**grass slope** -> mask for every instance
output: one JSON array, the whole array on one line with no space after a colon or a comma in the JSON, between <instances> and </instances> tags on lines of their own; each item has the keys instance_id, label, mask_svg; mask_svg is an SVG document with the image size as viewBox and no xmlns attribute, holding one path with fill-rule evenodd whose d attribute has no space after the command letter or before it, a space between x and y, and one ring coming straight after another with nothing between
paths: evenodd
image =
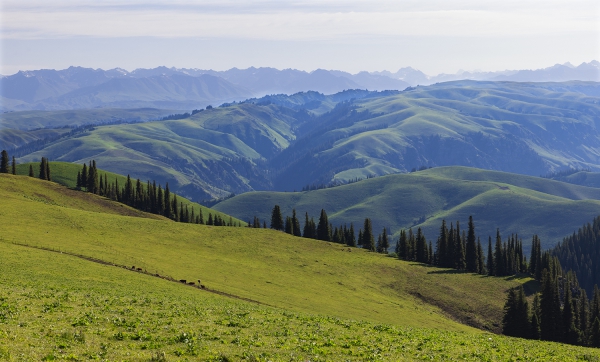
<instances>
[{"instance_id":1,"label":"grass slope","mask_svg":"<svg viewBox=\"0 0 600 362\"><path fill-rule=\"evenodd\" d=\"M53 181L69 188L76 188L77 173L82 170L82 165L63 162L50 162L51 176ZM191 201L178 195L178 201L189 208L190 213L193 208L195 211L195 216L199 214L198 210L202 210L205 223L211 213L214 216L218 215L228 223L231 217L232 222L246 225L247 221L240 220L225 213L212 209ZM126 183L127 177L122 175L117 174L98 169L99 175L103 177L107 175L109 183L113 183L116 179L122 188ZM39 176L39 163L17 164L17 175L28 175L29 171L29 165L33 166L35 178ZM146 186L146 180L141 180L144 187ZM86 193L72 190L77 193L86 194ZM136 179L132 178L132 180L135 184ZM118 203L109 203L118 205Z\"/></svg>"},{"instance_id":2,"label":"grass slope","mask_svg":"<svg viewBox=\"0 0 600 362\"><path fill-rule=\"evenodd\" d=\"M600 193L597 189L578 186L540 178L461 167L446 167L406 174L390 175L366 180L338 187L305 192L256 192L239 195L215 205L215 209L232 214L242 219L250 219L255 215L264 220L270 220L271 210L275 204L280 205L283 215L291 215L294 207L304 223L304 212L318 219L321 207L325 209L334 225L353 222L357 232L365 217L371 217L375 233L379 233L385 227L390 227L396 238L401 228L422 227L428 240L435 241L443 218L449 222L462 221L464 227L470 214L474 216L478 235L486 242L488 235L494 235L498 227L502 233L517 233L524 238L524 244L528 245L533 234L539 234L545 247L551 246L600 213Z\"/></svg>"},{"instance_id":3,"label":"grass slope","mask_svg":"<svg viewBox=\"0 0 600 362\"><path fill-rule=\"evenodd\" d=\"M530 279L490 278L417 265L359 249L350 249L329 243L293 237L283 233L261 229L212 227L88 212L54 205L39 200L24 198L21 193L2 186L0 196L6 202L0 214L0 222L11 226L2 232L3 242L16 242L84 255L120 265L132 266L177 279L201 280L207 287L288 310L384 323L459 331L474 331L456 320L497 332L506 289L522 283L532 284ZM19 176L0 175L0 182L16 179L25 185L35 181L36 185L44 182Z\"/></svg>"},{"instance_id":4,"label":"grass slope","mask_svg":"<svg viewBox=\"0 0 600 362\"><path fill-rule=\"evenodd\" d=\"M100 127L77 137L62 139L49 145L42 150L20 158L20 162L36 161L43 156L55 161L63 161L80 163L95 159L100 166L119 174L134 174L143 179L155 179L162 184L169 182L172 190L187 197L197 200L226 196L232 191L268 188L269 184L264 174L255 171L254 160L263 160L284 148L293 140L292 125L296 122L294 118L278 111L277 106L257 106L250 103L237 106L217 108L201 112L188 119L171 121L149 122L141 124L116 125ZM242 164L235 163L236 159L245 159Z\"/></svg>"},{"instance_id":5,"label":"grass slope","mask_svg":"<svg viewBox=\"0 0 600 362\"><path fill-rule=\"evenodd\" d=\"M3 287L0 291L0 357L5 360L79 360L88 359L119 360L182 359L263 361L268 360L310 361L333 360L408 360L430 358L441 360L478 360L497 361L511 359L570 361L584 360L598 361L600 353L596 350L545 342L523 340L488 334L427 329L376 323L289 311L238 301L118 268L92 263L66 255L0 243L0 252L4 259L0 265L0 278Z\"/></svg>"}]
</instances>

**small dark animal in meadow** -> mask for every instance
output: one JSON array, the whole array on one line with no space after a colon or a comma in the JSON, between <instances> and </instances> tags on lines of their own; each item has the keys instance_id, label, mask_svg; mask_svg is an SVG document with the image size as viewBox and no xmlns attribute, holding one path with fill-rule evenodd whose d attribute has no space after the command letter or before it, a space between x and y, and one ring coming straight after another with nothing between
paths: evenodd
<instances>
[{"instance_id":1,"label":"small dark animal in meadow","mask_svg":"<svg viewBox=\"0 0 600 362\"><path fill-rule=\"evenodd\" d=\"M137 271L142 271L142 268L137 268Z\"/></svg>"},{"instance_id":2,"label":"small dark animal in meadow","mask_svg":"<svg viewBox=\"0 0 600 362\"><path fill-rule=\"evenodd\" d=\"M186 284L191 285L193 285L191 286L195 285L195 282L189 282Z\"/></svg>"},{"instance_id":3,"label":"small dark animal in meadow","mask_svg":"<svg viewBox=\"0 0 600 362\"><path fill-rule=\"evenodd\" d=\"M203 289L206 289L205 285L201 285L199 286Z\"/></svg>"},{"instance_id":4,"label":"small dark animal in meadow","mask_svg":"<svg viewBox=\"0 0 600 362\"><path fill-rule=\"evenodd\" d=\"M187 282L187 280L182 280L184 279L178 281L181 281L179 282L186 284Z\"/></svg>"},{"instance_id":5,"label":"small dark animal in meadow","mask_svg":"<svg viewBox=\"0 0 600 362\"><path fill-rule=\"evenodd\" d=\"M131 269L135 270L135 266L132 266Z\"/></svg>"}]
</instances>

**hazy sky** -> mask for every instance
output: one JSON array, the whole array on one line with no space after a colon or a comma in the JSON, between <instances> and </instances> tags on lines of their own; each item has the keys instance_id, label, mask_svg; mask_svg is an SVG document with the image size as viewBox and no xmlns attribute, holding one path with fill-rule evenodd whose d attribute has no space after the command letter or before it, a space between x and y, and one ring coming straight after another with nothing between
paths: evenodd
<instances>
[{"instance_id":1,"label":"hazy sky","mask_svg":"<svg viewBox=\"0 0 600 362\"><path fill-rule=\"evenodd\" d=\"M129 70L163 65L169 66L220 70L264 66L310 70L319 68L351 71L395 70L410 65L429 74L454 73L460 69L473 70L534 69L566 62L577 64L600 58L600 0L538 1L529 0L475 1L434 0L404 1L371 0L367 1L222 1L53 1L1 0L1 74L13 74L19 70L47 68L62 69L72 65L105 69L119 67Z\"/></svg>"}]
</instances>

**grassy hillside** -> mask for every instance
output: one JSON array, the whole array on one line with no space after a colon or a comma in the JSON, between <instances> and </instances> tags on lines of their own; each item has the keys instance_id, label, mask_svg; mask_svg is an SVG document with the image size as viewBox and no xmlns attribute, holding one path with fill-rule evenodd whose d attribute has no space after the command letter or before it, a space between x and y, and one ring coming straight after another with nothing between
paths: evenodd
<instances>
[{"instance_id":1,"label":"grassy hillside","mask_svg":"<svg viewBox=\"0 0 600 362\"><path fill-rule=\"evenodd\" d=\"M77 173L82 170L82 165L63 162L50 162L51 173L52 181L70 188L76 188ZM219 215L224 221L228 222L231 215L212 209L191 201L178 195L178 201L182 203L190 208L190 214L192 207L198 216L198 210L202 210L203 215L206 223L209 213L214 216ZM99 175L103 176L107 175L109 183L113 183L116 179L121 187L125 185L127 177L122 175L117 174L98 169ZM35 178L39 176L39 163L17 164L17 175L28 175L29 171L29 165L33 166ZM246 226L247 221L242 220L232 217L232 221ZM147 180L140 180L145 187ZM135 176L131 175L132 180L136 180ZM80 192L82 195L87 193Z\"/></svg>"},{"instance_id":2,"label":"grassy hillside","mask_svg":"<svg viewBox=\"0 0 600 362\"><path fill-rule=\"evenodd\" d=\"M598 360L600 353L596 350L545 342L523 340L488 334L428 329L376 323L289 311L227 298L122 269L93 263L66 255L32 249L0 242L0 252L3 256L0 271L3 287L0 292L1 312L0 356L5 360L101 359L106 360L171 360L201 358L205 360L341 360L401 360L427 358L498 361L513 358L566 361Z\"/></svg>"},{"instance_id":3,"label":"grassy hillside","mask_svg":"<svg viewBox=\"0 0 600 362\"><path fill-rule=\"evenodd\" d=\"M564 182L590 187L596 188L600 188L600 173L596 172L580 171L566 176L562 176L554 177L552 179Z\"/></svg>"},{"instance_id":4,"label":"grassy hillside","mask_svg":"<svg viewBox=\"0 0 600 362\"><path fill-rule=\"evenodd\" d=\"M449 321L444 315L449 312L455 320L470 320L471 324L494 330L501 314L503 293L509 286L529 281L482 277L461 273L437 273L443 270L407 263L388 257L318 241L292 237L284 233L261 229L217 227L148 220L87 212L26 199L19 192L2 189L0 197L8 202L2 214L4 224L10 215L10 228L1 234L4 241L47 247L89 256L122 265L134 265L150 272L193 281L200 279L208 287L275 306L303 312L316 312L346 318L354 318L424 327L442 327L457 330L466 330L463 325ZM24 184L41 181L7 175L1 180L18 178ZM470 290L488 290L468 298L462 297ZM34 214L36 227L24 234L27 224L33 223L33 218ZM447 286L444 293L439 293L436 287L441 283ZM399 308L411 313L388 313Z\"/></svg>"},{"instance_id":5,"label":"grassy hillside","mask_svg":"<svg viewBox=\"0 0 600 362\"><path fill-rule=\"evenodd\" d=\"M457 320L494 329L500 314L506 289L524 282L528 291L537 287L530 279L485 277L409 263L356 249L349 250L328 243L296 238L270 230L202 226L87 211L66 206L66 201L49 202L22 196L31 193L44 194L58 185L25 177L1 174L0 179L0 198L4 201L0 216L4 228L0 237L1 314L0 355L6 359L148 359L152 357L171 359L200 357L215 360L388 360L432 358L479 360L504 360L510 358L570 360L600 358L600 351L535 341L527 341L484 333L453 321ZM152 276L154 272L175 279L200 280L208 288L203 290ZM222 292L256 301L250 302L210 293ZM18 245L14 243L54 249L61 253ZM148 273L126 270L132 264ZM89 258L101 259L105 264L93 262Z\"/></svg>"},{"instance_id":6,"label":"grassy hillside","mask_svg":"<svg viewBox=\"0 0 600 362\"><path fill-rule=\"evenodd\" d=\"M391 93L369 93L352 91L326 96L310 92L286 96L270 96L207 110L183 120L103 127L50 143L40 150L21 157L20 163L46 156L53 160L80 162L94 158L111 171L123 174L133 170L144 178L171 180L174 190L196 201L254 190L300 191L304 186L407 171L419 167L459 165L532 175L540 175L570 167L600 170L597 155L600 149L599 125L600 101L579 91L577 85L582 83L546 84L499 82L451 82ZM585 83L586 87L600 87L595 83ZM15 139L26 139L25 135L14 135Z\"/></svg>"},{"instance_id":7,"label":"grassy hillside","mask_svg":"<svg viewBox=\"0 0 600 362\"><path fill-rule=\"evenodd\" d=\"M278 111L277 106L257 106L250 103L233 107L216 108L198 113L189 119L171 121L149 122L141 124L117 125L100 127L77 137L62 139L49 145L42 150L20 158L19 162L28 162L47 157L51 160L80 163L95 159L101 167L118 174L136 174L142 179L155 179L162 184L169 182L172 190L197 201L210 198L227 196L232 192L269 188L270 183L264 173L257 171L257 163L287 147L294 138L292 128L298 121L292 116Z\"/></svg>"},{"instance_id":8,"label":"grassy hillside","mask_svg":"<svg viewBox=\"0 0 600 362\"><path fill-rule=\"evenodd\" d=\"M272 208L276 204L280 205L283 215L291 215L293 207L299 213L303 224L305 211L317 219L321 208L325 209L334 225L353 222L357 232L366 216L373 220L374 231L380 233L384 227L389 227L396 238L401 228L422 227L428 240L435 241L442 219L452 222L459 220L466 225L469 215L474 215L477 233L484 241L499 228L505 237L510 233L517 233L524 238L524 244L529 245L532 234L540 235L544 247L551 246L600 213L600 193L598 189L583 187L541 178L461 167L445 167L405 174L391 175L365 180L340 187L304 192L256 192L239 195L215 205L215 209L232 214L243 219L251 219L254 215L269 222Z\"/></svg>"}]
</instances>

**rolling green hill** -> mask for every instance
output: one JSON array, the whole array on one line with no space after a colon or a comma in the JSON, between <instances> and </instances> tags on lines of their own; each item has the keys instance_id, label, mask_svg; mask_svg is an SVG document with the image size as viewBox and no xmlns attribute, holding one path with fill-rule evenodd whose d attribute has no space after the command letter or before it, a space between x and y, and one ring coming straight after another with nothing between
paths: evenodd
<instances>
[{"instance_id":1,"label":"rolling green hill","mask_svg":"<svg viewBox=\"0 0 600 362\"><path fill-rule=\"evenodd\" d=\"M496 330L507 288L523 283L530 293L537 286L528 278L492 278L429 267L351 248L344 248L320 241L297 238L271 230L204 226L125 216L98 209L94 194L72 201L68 190L61 194L56 184L26 177L0 174L0 222L5 226L0 235L1 314L0 355L6 359L149 359L196 358L262 360L383 360L418 359L424 356L472 360L504 360L511 358L572 360L600 358L597 350L536 341L527 341L485 333L457 322ZM205 290L175 282L179 279L202 280Z\"/></svg>"},{"instance_id":2,"label":"rolling green hill","mask_svg":"<svg viewBox=\"0 0 600 362\"><path fill-rule=\"evenodd\" d=\"M460 165L536 176L568 168L600 170L597 155L600 151L599 117L600 100L583 92L582 87L592 88L600 86L593 82L538 83L482 82L462 81L412 88L402 92L381 92L349 91L327 96L313 92L271 96L225 105L198 113L187 119L130 125L112 125L57 140L32 153L20 157L19 162L27 162L45 156L53 160L79 163L93 158L110 171L123 174L129 172L172 184L174 190L196 201L255 190L293 191L311 185L341 183L358 178L404 172L421 167ZM13 138L23 142L35 136L13 134Z\"/></svg>"},{"instance_id":3,"label":"rolling green hill","mask_svg":"<svg viewBox=\"0 0 600 362\"><path fill-rule=\"evenodd\" d=\"M77 173L82 170L82 165L62 162L50 162L51 173L53 181L69 188L75 188L77 181ZM206 220L210 214L220 217L227 222L231 217L232 222L246 225L247 221L241 220L224 213L218 211L193 202L178 195L178 201L192 209L198 214L198 210L202 210L203 215ZM99 175L104 177L105 173L110 184L116 180L121 187L126 183L127 177L122 175L117 174L98 169ZM17 165L17 175L28 175L29 171L29 165L33 166L34 172L34 176L38 178L39 172L39 163L27 163ZM140 180L145 188L147 180ZM88 195L87 193L72 191L74 192ZM132 179L136 180L135 176L131 175Z\"/></svg>"},{"instance_id":4,"label":"rolling green hill","mask_svg":"<svg viewBox=\"0 0 600 362\"><path fill-rule=\"evenodd\" d=\"M428 240L435 242L442 219L452 222L460 221L466 224L469 215L474 215L477 233L485 243L489 235L494 236L498 227L505 237L512 233L518 233L524 240L524 245L529 245L533 234L539 235L545 248L552 246L600 213L600 190L541 178L462 167L440 167L408 174L390 175L361 181L344 186L305 192L255 192L239 195L215 205L215 209L249 220L256 216L268 222L274 205L280 205L283 215L291 215L294 207L303 222L305 212L318 219L320 209L324 208L334 226L353 222L357 232L365 217L371 217L375 233L380 233L384 227L389 227L396 238L401 228L422 227Z\"/></svg>"}]
</instances>

